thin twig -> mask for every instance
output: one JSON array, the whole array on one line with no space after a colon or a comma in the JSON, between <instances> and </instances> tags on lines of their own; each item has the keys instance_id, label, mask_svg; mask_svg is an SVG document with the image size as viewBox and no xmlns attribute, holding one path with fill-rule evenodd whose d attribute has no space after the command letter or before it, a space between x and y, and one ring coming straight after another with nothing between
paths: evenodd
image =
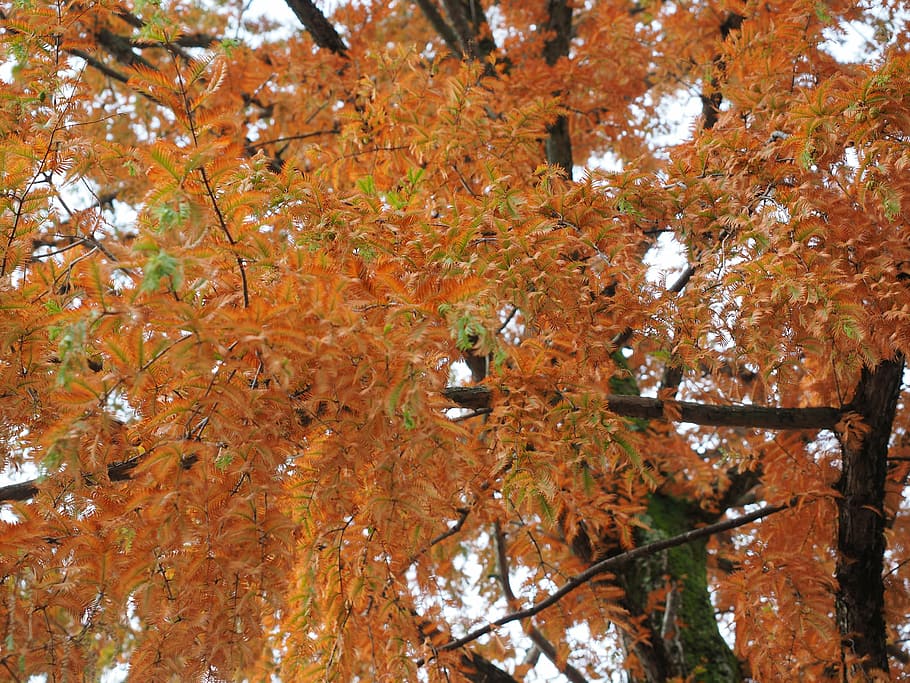
<instances>
[{"instance_id":1,"label":"thin twig","mask_svg":"<svg viewBox=\"0 0 910 683\"><path fill-rule=\"evenodd\" d=\"M454 525L446 531L441 533L435 537L422 549L409 558L407 565L409 567L418 559L429 551L432 547L453 536L461 530L467 519L470 513L471 509L467 507L457 509L459 516Z\"/></svg>"},{"instance_id":2,"label":"thin twig","mask_svg":"<svg viewBox=\"0 0 910 683\"><path fill-rule=\"evenodd\" d=\"M696 271L695 265L688 265L680 276L667 290L673 294L680 294ZM626 345L634 333L634 331L631 327L628 327L611 341L615 348L620 348Z\"/></svg>"}]
</instances>

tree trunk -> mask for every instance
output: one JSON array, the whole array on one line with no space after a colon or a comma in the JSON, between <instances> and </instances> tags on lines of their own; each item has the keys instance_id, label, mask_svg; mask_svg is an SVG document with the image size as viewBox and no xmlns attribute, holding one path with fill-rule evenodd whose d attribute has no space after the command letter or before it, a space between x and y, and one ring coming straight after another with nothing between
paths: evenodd
<instances>
[{"instance_id":1,"label":"tree trunk","mask_svg":"<svg viewBox=\"0 0 910 683\"><path fill-rule=\"evenodd\" d=\"M889 441L902 379L904 358L881 362L871 371L864 368L852 402L848 407L862 418L862 425L869 430L866 434L847 428L839 431L843 457L842 474L836 486L842 497L837 501L839 510L836 613L841 639L841 650L844 669L843 680L871 680L877 673L888 673L884 611L883 565L885 520L883 507Z\"/></svg>"},{"instance_id":2,"label":"tree trunk","mask_svg":"<svg viewBox=\"0 0 910 683\"><path fill-rule=\"evenodd\" d=\"M627 607L633 615L641 615L648 641L627 642L627 648L637 657L642 673L632 679L648 683L660 683L674 677L706 683L729 683L742 681L739 663L719 632L715 609L711 602L708 588L706 542L698 541L674 548L634 562L620 576L625 590ZM651 529L639 535L638 543L642 544L674 536L695 526L692 506L686 502L657 493L652 496L645 521ZM655 605L649 596L666 591L666 599Z\"/></svg>"}]
</instances>

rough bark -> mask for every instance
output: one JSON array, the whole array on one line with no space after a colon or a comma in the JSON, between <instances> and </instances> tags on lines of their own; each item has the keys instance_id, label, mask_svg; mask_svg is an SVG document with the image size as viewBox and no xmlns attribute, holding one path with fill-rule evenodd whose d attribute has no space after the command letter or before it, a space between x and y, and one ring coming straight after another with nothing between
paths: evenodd
<instances>
[{"instance_id":1,"label":"rough bark","mask_svg":"<svg viewBox=\"0 0 910 683\"><path fill-rule=\"evenodd\" d=\"M837 623L841 636L841 649L844 666L843 680L871 680L877 672L888 672L888 662L884 610L883 557L885 549L885 517L883 507L887 469L887 454L902 378L904 359L900 357L879 363L873 370L864 369L852 400L847 408L860 415L869 432L864 435L839 433L843 459L842 472L836 487L842 496L838 501L838 558L836 572L839 587L836 598Z\"/></svg>"}]
</instances>

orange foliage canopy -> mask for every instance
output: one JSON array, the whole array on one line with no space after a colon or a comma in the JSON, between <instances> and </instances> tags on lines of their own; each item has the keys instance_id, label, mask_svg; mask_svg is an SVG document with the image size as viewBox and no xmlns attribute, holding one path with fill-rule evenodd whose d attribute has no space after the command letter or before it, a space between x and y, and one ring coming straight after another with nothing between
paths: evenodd
<instances>
[{"instance_id":1,"label":"orange foliage canopy","mask_svg":"<svg viewBox=\"0 0 910 683\"><path fill-rule=\"evenodd\" d=\"M0 2L3 87L0 104L0 417L6 473L0 534L0 678L94 679L119 664L137 680L435 680L527 681L544 658L572 683L627 670L639 681L691 675L697 680L778 680L909 675L910 566L904 484L910 468L910 407L900 393L903 358L910 350L910 143L910 40L895 1L866 12L854 3L701 1L695 3L435 0L343 3L327 16L310 0L287 1L305 28L245 18L238 2ZM690 658L685 634L718 627L674 618L679 602L710 589L732 645L731 659ZM663 564L637 603L630 568L642 558L676 557L652 541L706 548L703 565ZM875 28L859 61L836 61L821 43L841 26ZM673 107L693 96L702 114L670 149L658 146L679 116ZM679 247L681 276L662 281L649 265L657 243ZM686 655L659 672L650 656L663 647ZM661 528L659 501L683 505ZM501 617L519 627L478 628Z\"/></svg>"}]
</instances>

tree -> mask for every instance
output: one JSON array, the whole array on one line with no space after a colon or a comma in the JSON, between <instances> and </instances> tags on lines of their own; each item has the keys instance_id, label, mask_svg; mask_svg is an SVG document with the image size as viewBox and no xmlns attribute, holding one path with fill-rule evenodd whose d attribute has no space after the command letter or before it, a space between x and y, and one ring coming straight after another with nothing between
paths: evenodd
<instances>
[{"instance_id":1,"label":"tree","mask_svg":"<svg viewBox=\"0 0 910 683\"><path fill-rule=\"evenodd\" d=\"M454 680L513 682L527 677L543 655L572 683L626 673L634 681L869 680L909 675L910 516L903 500L910 463L909 409L901 384L910 343L910 249L905 198L910 190L910 61L903 3L696 3L433 0L342 3L328 16L313 0L287 0L301 26L278 38L268 18L241 25L242 3L1 2L4 89L1 105L0 407L6 484L0 548L0 665L9 680L96 678L119 662L138 680ZM823 44L833 31L874 28L863 57L838 62ZM658 146L686 94L701 104L701 115L678 145ZM655 245L677 246L684 262L667 284L653 278ZM620 170L597 171L599 157Z\"/></svg>"}]
</instances>

